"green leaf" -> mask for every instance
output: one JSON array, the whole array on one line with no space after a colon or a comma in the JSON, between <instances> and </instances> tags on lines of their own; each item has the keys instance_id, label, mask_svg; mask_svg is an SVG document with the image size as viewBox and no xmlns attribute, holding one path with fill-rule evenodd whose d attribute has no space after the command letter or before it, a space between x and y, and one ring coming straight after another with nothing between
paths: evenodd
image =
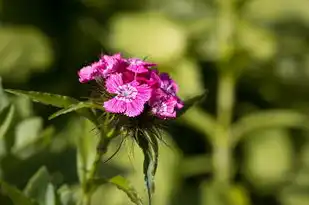
<instances>
[{"instance_id":1,"label":"green leaf","mask_svg":"<svg viewBox=\"0 0 309 205\"><path fill-rule=\"evenodd\" d=\"M90 170L95 159L96 151L96 146L98 142L98 137L94 136L97 131L98 130L93 130L95 126L90 121L84 120L82 121L83 131L80 135L77 140L77 171L79 179L79 180L84 186Z\"/></svg>"},{"instance_id":2,"label":"green leaf","mask_svg":"<svg viewBox=\"0 0 309 205\"><path fill-rule=\"evenodd\" d=\"M61 108L70 106L72 104L78 103L79 101L73 98L66 96L59 95L55 94L47 93L32 91L25 91L19 90L5 89L6 92L20 96L22 96L27 97L36 102L42 103L43 104L50 105Z\"/></svg>"},{"instance_id":3,"label":"green leaf","mask_svg":"<svg viewBox=\"0 0 309 205\"><path fill-rule=\"evenodd\" d=\"M70 190L70 188L66 185L64 185L60 187L57 192L60 198L60 201L62 205L74 205L76 204L76 200L74 198L74 194L72 190Z\"/></svg>"},{"instance_id":4,"label":"green leaf","mask_svg":"<svg viewBox=\"0 0 309 205\"><path fill-rule=\"evenodd\" d=\"M158 161L158 143L156 137L153 133L148 133L148 131L138 131L134 137L135 140L140 148L142 149L144 156L143 168L144 178L148 194L148 197L149 205L151 205L152 194L153 194L155 186L154 179L157 167Z\"/></svg>"},{"instance_id":5,"label":"green leaf","mask_svg":"<svg viewBox=\"0 0 309 205\"><path fill-rule=\"evenodd\" d=\"M0 113L2 109L6 107L7 107L7 106L9 103L8 99L7 98L7 97L3 91L2 84L2 80L0 75Z\"/></svg>"},{"instance_id":6,"label":"green leaf","mask_svg":"<svg viewBox=\"0 0 309 205\"><path fill-rule=\"evenodd\" d=\"M71 105L68 107L60 110L53 114L49 117L49 120L53 119L61 115L66 114L70 112L76 111L83 108L88 108L99 109L104 110L103 106L100 106L91 102L79 102L79 103Z\"/></svg>"},{"instance_id":7,"label":"green leaf","mask_svg":"<svg viewBox=\"0 0 309 205\"><path fill-rule=\"evenodd\" d=\"M16 126L15 143L11 150L15 153L33 144L38 140L40 136L40 132L42 131L43 124L43 120L39 117L32 117L21 122Z\"/></svg>"},{"instance_id":8,"label":"green leaf","mask_svg":"<svg viewBox=\"0 0 309 205\"><path fill-rule=\"evenodd\" d=\"M61 204L57 194L54 187L50 182L47 187L46 193L45 196L45 201L44 205L59 205Z\"/></svg>"},{"instance_id":9,"label":"green leaf","mask_svg":"<svg viewBox=\"0 0 309 205\"><path fill-rule=\"evenodd\" d=\"M43 104L50 105L61 108L66 108L72 105L72 104L76 104L80 102L78 100L71 97L54 94L32 91L25 91L19 90L5 89L5 91L15 95L27 97L34 101L34 102L38 102ZM90 111L87 109L79 109L81 110L77 110L77 113L85 117L95 123L96 123L96 118L94 114Z\"/></svg>"},{"instance_id":10,"label":"green leaf","mask_svg":"<svg viewBox=\"0 0 309 205\"><path fill-rule=\"evenodd\" d=\"M293 146L291 142L291 138L287 129L277 128L273 128L269 129L265 128L250 133L248 137L243 141L242 146L244 155L241 169L243 174L250 183L251 184L260 190L267 192L275 189L282 184L290 180L287 176L292 172L292 168L295 164L295 158Z\"/></svg>"},{"instance_id":11,"label":"green leaf","mask_svg":"<svg viewBox=\"0 0 309 205\"><path fill-rule=\"evenodd\" d=\"M15 111L15 107L12 105L10 106L3 110L4 111L0 113L0 122L3 122L0 125L0 140L4 137L10 126L13 119L13 118Z\"/></svg>"},{"instance_id":12,"label":"green leaf","mask_svg":"<svg viewBox=\"0 0 309 205\"><path fill-rule=\"evenodd\" d=\"M47 196L48 188L50 180L49 174L46 168L45 167L41 167L31 178L28 182L24 190L24 192L27 197L35 199L40 205L44 205L46 204L45 201Z\"/></svg>"},{"instance_id":13,"label":"green leaf","mask_svg":"<svg viewBox=\"0 0 309 205\"><path fill-rule=\"evenodd\" d=\"M115 176L114 178L108 179L101 178L99 179L95 179L93 183L98 186L107 183L109 183L116 186L119 189L127 194L127 195L134 204L139 205L143 205L142 201L137 192L133 186L131 186L130 182L125 178L121 176Z\"/></svg>"},{"instance_id":14,"label":"green leaf","mask_svg":"<svg viewBox=\"0 0 309 205\"><path fill-rule=\"evenodd\" d=\"M123 177L121 176L116 176L108 180L108 182L114 185L119 189L123 191L124 191L134 204L138 205L142 205L143 204L141 199L138 195L135 189L131 186L129 181Z\"/></svg>"},{"instance_id":15,"label":"green leaf","mask_svg":"<svg viewBox=\"0 0 309 205\"><path fill-rule=\"evenodd\" d=\"M0 32L0 56L2 56L0 64L0 75L11 81L24 81L30 76L33 71L42 71L49 68L49 66L53 59L53 51L51 46L50 39L39 29L33 26L28 26L24 25L18 26L15 25L11 26L7 25L3 25Z\"/></svg>"},{"instance_id":16,"label":"green leaf","mask_svg":"<svg viewBox=\"0 0 309 205\"><path fill-rule=\"evenodd\" d=\"M177 112L177 117L178 117L182 116L185 112L193 106L202 101L206 98L208 92L206 90L204 93L194 97L188 99L184 101L184 107Z\"/></svg>"},{"instance_id":17,"label":"green leaf","mask_svg":"<svg viewBox=\"0 0 309 205\"><path fill-rule=\"evenodd\" d=\"M309 129L309 118L305 115L294 111L286 110L273 110L271 111L265 111L251 114L246 116L242 118L232 126L232 143L235 145L241 138L254 131L268 128L283 127L296 128L305 129Z\"/></svg>"},{"instance_id":18,"label":"green leaf","mask_svg":"<svg viewBox=\"0 0 309 205\"><path fill-rule=\"evenodd\" d=\"M1 188L1 189L4 193L5 194L11 199L14 204L15 205L37 205L31 199L24 195L21 191L14 187L2 181L0 182Z\"/></svg>"}]
</instances>

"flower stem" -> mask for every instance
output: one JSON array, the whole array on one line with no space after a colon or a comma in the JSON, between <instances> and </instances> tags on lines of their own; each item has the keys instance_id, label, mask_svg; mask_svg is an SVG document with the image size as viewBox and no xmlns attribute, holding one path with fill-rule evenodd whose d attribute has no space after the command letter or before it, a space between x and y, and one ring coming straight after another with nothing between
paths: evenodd
<instances>
[{"instance_id":1,"label":"flower stem","mask_svg":"<svg viewBox=\"0 0 309 205\"><path fill-rule=\"evenodd\" d=\"M93 189L93 184L92 184L96 176L97 171L98 171L101 160L103 155L107 152L107 148L111 140L115 135L116 133L114 129L111 130L111 131L106 134L108 135L104 135L104 132L101 133L100 139L97 146L97 149L94 161L93 162L91 169L89 172L86 183L85 182L86 185L84 191L83 204L86 205L91 205L91 197L94 190Z\"/></svg>"},{"instance_id":2,"label":"flower stem","mask_svg":"<svg viewBox=\"0 0 309 205\"><path fill-rule=\"evenodd\" d=\"M218 63L219 71L217 106L217 124L218 124L215 135L213 162L215 184L218 192L219 200L222 200L222 204L229 205L230 201L228 198L231 176L231 147L230 130L233 113L234 99L235 83L236 79L235 72L231 67L230 63L234 54L235 48L235 29L234 29L236 17L234 5L235 1L233 0L217 0L218 9L217 26L217 33L219 53L220 58Z\"/></svg>"},{"instance_id":3,"label":"flower stem","mask_svg":"<svg viewBox=\"0 0 309 205\"><path fill-rule=\"evenodd\" d=\"M219 80L218 95L218 111L218 116L217 120L219 125L216 131L216 136L214 146L214 157L213 161L215 182L221 196L220 198L224 200L224 204L229 204L227 196L229 190L231 174L231 150L230 141L231 143L230 134L230 128L233 112L234 99L235 79L234 75L230 72L221 72Z\"/></svg>"}]
</instances>

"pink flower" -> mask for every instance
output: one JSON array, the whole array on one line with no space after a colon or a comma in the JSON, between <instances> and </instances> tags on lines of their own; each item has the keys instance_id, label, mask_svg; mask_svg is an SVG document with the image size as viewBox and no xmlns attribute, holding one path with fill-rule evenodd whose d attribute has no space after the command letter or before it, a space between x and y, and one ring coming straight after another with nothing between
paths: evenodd
<instances>
[{"instance_id":1,"label":"pink flower","mask_svg":"<svg viewBox=\"0 0 309 205\"><path fill-rule=\"evenodd\" d=\"M93 80L97 77L101 77L106 78L111 74L115 73L116 72L120 72L123 70L125 70L126 62L121 56L119 53L112 56L107 55L103 55L100 60L95 62L90 65L84 67L78 72L79 78L80 83L85 83L89 81Z\"/></svg>"},{"instance_id":2,"label":"pink flower","mask_svg":"<svg viewBox=\"0 0 309 205\"><path fill-rule=\"evenodd\" d=\"M150 81L151 83L156 85L157 87L156 91L153 94L152 99L153 97L152 101L160 100L163 101L172 98L176 101L175 107L178 109L180 109L183 107L183 103L179 98L177 95L178 90L178 86L175 81L171 79L169 75L167 73L163 73L159 75L157 71L153 71L152 73L151 71L151 79Z\"/></svg>"},{"instance_id":3,"label":"pink flower","mask_svg":"<svg viewBox=\"0 0 309 205\"><path fill-rule=\"evenodd\" d=\"M127 61L129 65L127 66L129 67L125 68L135 73L145 73L149 72L149 68L153 66L154 66L158 65L153 63L147 62L146 62L138 58L129 58Z\"/></svg>"},{"instance_id":4,"label":"pink flower","mask_svg":"<svg viewBox=\"0 0 309 205\"><path fill-rule=\"evenodd\" d=\"M105 67L104 63L101 61L97 61L99 62L95 62L90 65L84 67L78 71L79 79L79 80L81 83L85 83L89 81L96 79L94 78L100 75L100 73L99 71Z\"/></svg>"},{"instance_id":5,"label":"pink flower","mask_svg":"<svg viewBox=\"0 0 309 205\"><path fill-rule=\"evenodd\" d=\"M126 60L122 58L120 53L118 53L116 54L111 56L107 55L103 55L100 60L101 61L103 62L104 66L101 70L100 68L100 72L104 78L106 78L110 75L116 72L121 72L125 70L126 64Z\"/></svg>"},{"instance_id":6,"label":"pink flower","mask_svg":"<svg viewBox=\"0 0 309 205\"><path fill-rule=\"evenodd\" d=\"M175 118L176 116L176 112L175 107L177 103L177 99L176 101L175 98L171 97L165 101L159 100L154 103L151 108L151 112L158 117L164 119L171 118Z\"/></svg>"},{"instance_id":7,"label":"pink flower","mask_svg":"<svg viewBox=\"0 0 309 205\"><path fill-rule=\"evenodd\" d=\"M133 81L129 83L124 83L122 77L122 73L118 73L110 75L106 82L106 88L109 93L116 94L116 96L108 101L104 102L104 107L108 112L115 113L122 113L130 117L134 117L139 115L143 112L144 108L144 104L150 99L152 90L147 84L141 84L136 81Z\"/></svg>"}]
</instances>

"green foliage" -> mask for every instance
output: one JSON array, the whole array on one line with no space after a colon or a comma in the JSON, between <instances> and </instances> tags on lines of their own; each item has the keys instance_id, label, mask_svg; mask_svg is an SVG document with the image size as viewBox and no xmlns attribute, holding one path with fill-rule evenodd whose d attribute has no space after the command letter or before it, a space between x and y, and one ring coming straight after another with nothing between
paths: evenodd
<instances>
[{"instance_id":1,"label":"green foliage","mask_svg":"<svg viewBox=\"0 0 309 205\"><path fill-rule=\"evenodd\" d=\"M108 180L108 182L114 185L119 189L125 192L134 204L138 205L142 205L143 204L136 191L135 190L126 179L120 176L116 176Z\"/></svg>"},{"instance_id":2,"label":"green foliage","mask_svg":"<svg viewBox=\"0 0 309 205\"><path fill-rule=\"evenodd\" d=\"M121 176L116 176L109 179L96 179L95 178L94 183L97 186L107 183L111 184L115 186L120 190L121 190L127 194L127 195L134 204L139 205L143 205L141 198L138 196L137 192L127 179Z\"/></svg>"},{"instance_id":3,"label":"green foliage","mask_svg":"<svg viewBox=\"0 0 309 205\"><path fill-rule=\"evenodd\" d=\"M33 91L26 91L18 90L6 89L5 91L12 94L19 95L30 98L32 100L43 104L50 105L61 108L71 106L69 105L74 104L78 102L79 101L75 99L67 96L63 96L54 94L37 92Z\"/></svg>"},{"instance_id":4,"label":"green foliage","mask_svg":"<svg viewBox=\"0 0 309 205\"><path fill-rule=\"evenodd\" d=\"M3 123L0 126L0 139L2 139L4 137L10 126L10 125L12 122L15 110L14 106L11 105L4 109L2 111L0 114L0 121Z\"/></svg>"},{"instance_id":5,"label":"green foliage","mask_svg":"<svg viewBox=\"0 0 309 205\"><path fill-rule=\"evenodd\" d=\"M94 114L90 111L86 109L81 109L87 107L88 104L84 103L80 103L78 107L72 106L74 104L78 103L79 101L73 98L67 96L63 96L55 94L48 93L44 93L32 91L27 91L17 90L7 89L6 91L13 94L22 96L27 97L36 102L43 103L41 104L51 105L56 107L63 108L69 107L67 111L64 113L70 112L70 110L74 111L94 122L96 121ZM54 118L55 116L60 114L58 113L53 116ZM90 106L93 107L93 105Z\"/></svg>"},{"instance_id":6,"label":"green foliage","mask_svg":"<svg viewBox=\"0 0 309 205\"><path fill-rule=\"evenodd\" d=\"M1 188L5 193L6 194L10 197L15 205L23 204L28 205L33 205L37 204L35 203L30 199L24 195L21 191L14 187L2 181L1 184Z\"/></svg>"},{"instance_id":7,"label":"green foliage","mask_svg":"<svg viewBox=\"0 0 309 205\"><path fill-rule=\"evenodd\" d=\"M171 0L119 1L84 0L76 1L69 0L64 4L58 4L57 19L54 12L49 12L50 4L44 1L29 5L20 1L2 1L0 8L1 18L0 39L0 128L0 205L36 204L79 205L86 202L91 205L115 205L131 203L140 204L147 201L144 174L150 190L155 172L156 192L151 194L152 205L224 205L228 204L239 205L261 204L273 205L275 201L284 205L297 205L308 204L309 172L308 107L309 85L308 0L237 0L203 1ZM180 118L167 126L167 132L162 135L167 144L153 141L151 134L138 148L127 137L124 141L116 137L107 140L108 148L103 157L103 161L117 151L117 155L104 165L99 159L98 168L94 173L92 165L97 159L97 146L101 138L98 126L104 120L100 116L103 107L69 97L52 94L18 90L3 90L1 83L6 88L17 88L25 90L48 90L54 93L64 92L69 96L89 97L85 91L90 86L78 84L77 70L97 58L100 53L122 52L127 56L145 57L159 64L159 69L170 73L179 85L179 95L187 101ZM53 106L59 109L32 104L30 100ZM93 186L89 186L89 177L96 176ZM206 90L208 95L205 101L200 94ZM88 190L91 196L87 198Z\"/></svg>"},{"instance_id":8,"label":"green foliage","mask_svg":"<svg viewBox=\"0 0 309 205\"><path fill-rule=\"evenodd\" d=\"M50 189L49 184L50 179L49 174L46 168L47 167L42 167L30 178L24 190L24 193L27 197L35 199L40 205L46 204L47 203L51 193L49 189Z\"/></svg>"}]
</instances>

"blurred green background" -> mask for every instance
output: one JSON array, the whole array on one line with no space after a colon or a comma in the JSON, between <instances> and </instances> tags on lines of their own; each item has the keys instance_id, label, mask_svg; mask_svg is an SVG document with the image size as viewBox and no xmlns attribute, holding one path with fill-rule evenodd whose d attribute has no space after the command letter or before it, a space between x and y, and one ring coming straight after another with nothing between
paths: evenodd
<instances>
[{"instance_id":1,"label":"blurred green background","mask_svg":"<svg viewBox=\"0 0 309 205\"><path fill-rule=\"evenodd\" d=\"M230 205L309 205L309 122L306 118L309 111L309 0L132 0L0 0L0 73L3 88L42 91L72 96L78 98L87 97L92 87L78 83L77 70L95 60L102 54L121 52L127 57L148 57L149 61L158 62L160 70L170 72L180 86L180 95L184 100L208 89L207 97L200 105L193 108L169 127L164 138L168 145L161 144L154 205L216 205L223 204L217 194L216 183L229 184ZM8 101L15 105L13 120L4 136L0 129L0 178L22 190L33 174L42 166L46 166L51 175L50 179L57 189L64 184L78 193L78 174L76 170L76 143L83 139L91 151L91 144L96 135L89 124L75 114L69 114L48 122L48 116L55 112L55 108L33 103L26 98L5 95L0 91L0 126L5 124ZM142 167L143 157L141 151L128 139L117 156L101 167L104 176L122 175L128 178L143 199L147 199L143 179ZM114 187L103 186L95 193L92 204L117 205L132 204L126 195ZM12 204L9 198L0 192L0 205ZM117 148L120 141L115 141L108 153L109 157Z\"/></svg>"}]
</instances>

